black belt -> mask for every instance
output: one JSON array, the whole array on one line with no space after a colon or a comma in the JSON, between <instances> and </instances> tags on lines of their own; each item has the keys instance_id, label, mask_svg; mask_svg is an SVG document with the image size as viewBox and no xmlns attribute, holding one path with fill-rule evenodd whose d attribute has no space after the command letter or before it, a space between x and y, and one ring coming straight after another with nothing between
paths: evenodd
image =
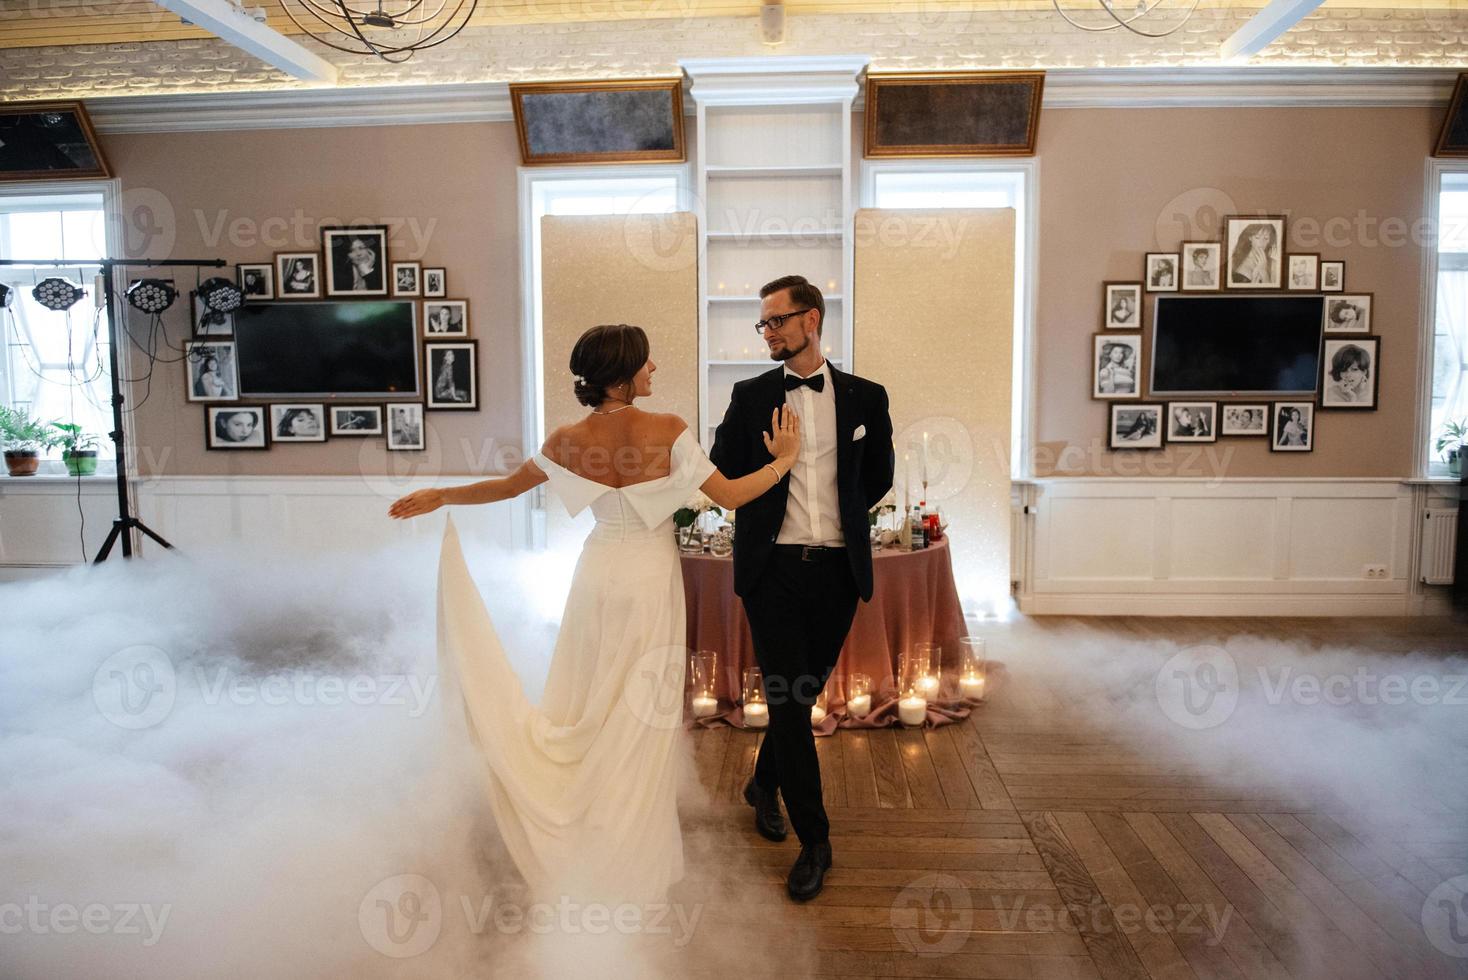
<instances>
[{"instance_id":1,"label":"black belt","mask_svg":"<svg viewBox=\"0 0 1468 980\"><path fill-rule=\"evenodd\" d=\"M846 547L834 546L821 546L790 544L777 544L774 548L775 552L781 554L797 558L802 561L810 562L837 559L845 560L846 554Z\"/></svg>"}]
</instances>

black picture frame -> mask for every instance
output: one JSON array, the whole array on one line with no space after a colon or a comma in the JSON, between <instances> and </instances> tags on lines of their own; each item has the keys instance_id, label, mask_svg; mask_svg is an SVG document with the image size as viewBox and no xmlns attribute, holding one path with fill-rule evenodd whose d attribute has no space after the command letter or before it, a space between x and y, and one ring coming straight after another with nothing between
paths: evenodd
<instances>
[{"instance_id":1,"label":"black picture frame","mask_svg":"<svg viewBox=\"0 0 1468 980\"><path fill-rule=\"evenodd\" d=\"M204 405L206 450L232 451L265 450L270 447L268 412L268 406L263 404L248 404L233 403L221 405ZM242 413L254 415L255 423L247 439L235 440L229 437L231 418Z\"/></svg>"},{"instance_id":2,"label":"black picture frame","mask_svg":"<svg viewBox=\"0 0 1468 980\"><path fill-rule=\"evenodd\" d=\"M425 397L424 409L436 411L478 410L479 406L477 378L477 340L460 339L448 341L425 341L424 346Z\"/></svg>"},{"instance_id":3,"label":"black picture frame","mask_svg":"<svg viewBox=\"0 0 1468 980\"><path fill-rule=\"evenodd\" d=\"M1151 402L1114 402L1109 406L1108 421L1108 450L1160 450L1164 447L1163 432L1163 404ZM1128 432L1122 433L1124 427Z\"/></svg>"},{"instance_id":4,"label":"black picture frame","mask_svg":"<svg viewBox=\"0 0 1468 980\"><path fill-rule=\"evenodd\" d=\"M390 282L389 228L385 225L324 226L321 230L323 264L322 279L327 297L361 298L389 296ZM356 281L360 274L362 285L358 288Z\"/></svg>"},{"instance_id":5,"label":"black picture frame","mask_svg":"<svg viewBox=\"0 0 1468 980\"><path fill-rule=\"evenodd\" d=\"M1380 377L1380 337L1348 334L1324 337L1321 358L1321 373L1318 407L1328 411L1375 411L1379 406Z\"/></svg>"}]
</instances>

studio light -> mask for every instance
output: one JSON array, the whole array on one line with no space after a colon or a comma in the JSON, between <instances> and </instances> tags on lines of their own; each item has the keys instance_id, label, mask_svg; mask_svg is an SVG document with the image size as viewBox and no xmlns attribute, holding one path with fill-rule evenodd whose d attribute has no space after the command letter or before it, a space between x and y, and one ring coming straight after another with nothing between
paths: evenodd
<instances>
[{"instance_id":1,"label":"studio light","mask_svg":"<svg viewBox=\"0 0 1468 980\"><path fill-rule=\"evenodd\" d=\"M14 301L16 292L14 288L1 282L0 285L0 309L10 308Z\"/></svg>"},{"instance_id":2,"label":"studio light","mask_svg":"<svg viewBox=\"0 0 1468 980\"><path fill-rule=\"evenodd\" d=\"M205 280L198 288L198 295L201 301L208 310L219 313L227 313L235 310L242 306L244 301L244 294L235 283L222 277L215 277Z\"/></svg>"},{"instance_id":3,"label":"studio light","mask_svg":"<svg viewBox=\"0 0 1468 980\"><path fill-rule=\"evenodd\" d=\"M48 277L36 285L32 291L33 298L42 306L53 311L64 312L84 297L86 293L82 287L62 277Z\"/></svg>"},{"instance_id":4,"label":"studio light","mask_svg":"<svg viewBox=\"0 0 1468 980\"><path fill-rule=\"evenodd\" d=\"M130 305L141 312L149 314L159 314L168 309L178 297L178 291L171 282L155 279L141 279L133 282L126 291L126 296Z\"/></svg>"}]
</instances>

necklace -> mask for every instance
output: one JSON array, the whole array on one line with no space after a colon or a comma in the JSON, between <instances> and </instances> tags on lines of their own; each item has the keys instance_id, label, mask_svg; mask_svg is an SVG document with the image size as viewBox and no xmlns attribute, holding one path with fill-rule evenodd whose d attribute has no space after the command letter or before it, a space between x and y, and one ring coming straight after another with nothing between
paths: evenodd
<instances>
[{"instance_id":1,"label":"necklace","mask_svg":"<svg viewBox=\"0 0 1468 980\"><path fill-rule=\"evenodd\" d=\"M593 410L591 414L598 415L605 415L616 414L616 413L627 409L633 407L630 403L619 408L604 412Z\"/></svg>"}]
</instances>

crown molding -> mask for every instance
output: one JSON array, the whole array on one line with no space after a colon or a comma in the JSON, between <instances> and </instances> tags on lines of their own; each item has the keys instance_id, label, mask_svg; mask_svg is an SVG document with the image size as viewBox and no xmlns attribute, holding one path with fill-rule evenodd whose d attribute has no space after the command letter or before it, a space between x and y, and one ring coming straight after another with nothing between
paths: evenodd
<instances>
[{"instance_id":1,"label":"crown molding","mask_svg":"<svg viewBox=\"0 0 1468 980\"><path fill-rule=\"evenodd\" d=\"M1414 107L1445 107L1458 71L1439 68L1355 68L1311 67L1265 68L1244 66L1184 68L1064 68L1047 70L1043 104L1050 108ZM329 88L311 87L273 91L87 99L87 106L96 129L103 133L140 133L366 126L509 121L512 117L507 82L467 84ZM708 104L748 101L762 90L764 103L840 100L856 88L866 57L696 59L679 62L690 75L690 114L697 98Z\"/></svg>"}]
</instances>

